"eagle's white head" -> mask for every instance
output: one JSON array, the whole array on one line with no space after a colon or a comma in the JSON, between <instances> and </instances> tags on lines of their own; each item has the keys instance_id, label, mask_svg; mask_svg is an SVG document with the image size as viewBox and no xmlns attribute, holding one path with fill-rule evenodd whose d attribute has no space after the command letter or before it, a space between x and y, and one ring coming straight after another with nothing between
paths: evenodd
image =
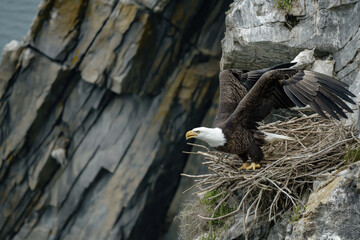
<instances>
[{"instance_id":1,"label":"eagle's white head","mask_svg":"<svg viewBox=\"0 0 360 240\"><path fill-rule=\"evenodd\" d=\"M226 139L221 128L215 128L197 127L199 128L195 128L192 130L187 132L186 135L186 140L190 139L191 138L195 138L206 142L212 147L218 147L222 146L226 143Z\"/></svg>"}]
</instances>

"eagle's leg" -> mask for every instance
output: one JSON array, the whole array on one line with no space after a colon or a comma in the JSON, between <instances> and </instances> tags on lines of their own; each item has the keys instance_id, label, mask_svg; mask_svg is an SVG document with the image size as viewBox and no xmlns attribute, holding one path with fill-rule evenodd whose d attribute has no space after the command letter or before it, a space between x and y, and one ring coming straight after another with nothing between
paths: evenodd
<instances>
[{"instance_id":1,"label":"eagle's leg","mask_svg":"<svg viewBox=\"0 0 360 240\"><path fill-rule=\"evenodd\" d=\"M260 162L263 158L264 156L262 150L259 146L254 143L249 147L248 153L252 161L252 162L249 166L244 169L247 170L254 170L258 168L261 168Z\"/></svg>"},{"instance_id":2,"label":"eagle's leg","mask_svg":"<svg viewBox=\"0 0 360 240\"><path fill-rule=\"evenodd\" d=\"M243 165L239 168L238 169L239 171L243 169L245 169L251 165L248 163L247 162L248 158L248 154L246 153L243 154L238 154L238 155L243 161Z\"/></svg>"},{"instance_id":3,"label":"eagle's leg","mask_svg":"<svg viewBox=\"0 0 360 240\"><path fill-rule=\"evenodd\" d=\"M251 170L255 171L255 169L261 168L261 165L259 163L251 162L253 163L247 165L249 166L244 169L247 170Z\"/></svg>"}]
</instances>

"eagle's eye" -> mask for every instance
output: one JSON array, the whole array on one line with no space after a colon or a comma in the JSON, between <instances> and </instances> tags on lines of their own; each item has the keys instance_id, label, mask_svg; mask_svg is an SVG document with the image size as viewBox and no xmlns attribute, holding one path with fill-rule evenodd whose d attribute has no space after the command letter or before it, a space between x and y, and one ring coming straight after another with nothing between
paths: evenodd
<instances>
[{"instance_id":1,"label":"eagle's eye","mask_svg":"<svg viewBox=\"0 0 360 240\"><path fill-rule=\"evenodd\" d=\"M200 134L200 131L194 131L198 134Z\"/></svg>"}]
</instances>

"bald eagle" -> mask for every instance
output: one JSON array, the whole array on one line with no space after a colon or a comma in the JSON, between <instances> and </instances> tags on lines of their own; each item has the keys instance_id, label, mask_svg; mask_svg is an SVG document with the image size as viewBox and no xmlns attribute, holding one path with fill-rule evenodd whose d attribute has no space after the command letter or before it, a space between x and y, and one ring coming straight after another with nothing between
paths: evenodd
<instances>
[{"instance_id":1,"label":"bald eagle","mask_svg":"<svg viewBox=\"0 0 360 240\"><path fill-rule=\"evenodd\" d=\"M263 153L261 147L267 138L271 138L274 136L268 136L257 129L257 122L262 120L269 115L272 109L310 106L314 111L323 117L327 118L323 111L325 111L331 116L339 120L339 117L347 118L343 110L354 112L343 102L356 103L349 97L356 97L347 89L347 85L326 75L316 72L289 68L296 63L288 63L261 70L250 71L231 69L221 71L219 75L220 94L218 111L212 128L201 127L195 128L186 133L186 140L192 138L196 138L206 142L212 147L219 151L238 155L243 160L244 164L238 169L254 170L260 167L260 162L263 158ZM247 163L248 157L252 160L251 164ZM288 138L284 136L280 137L284 139Z\"/></svg>"}]
</instances>

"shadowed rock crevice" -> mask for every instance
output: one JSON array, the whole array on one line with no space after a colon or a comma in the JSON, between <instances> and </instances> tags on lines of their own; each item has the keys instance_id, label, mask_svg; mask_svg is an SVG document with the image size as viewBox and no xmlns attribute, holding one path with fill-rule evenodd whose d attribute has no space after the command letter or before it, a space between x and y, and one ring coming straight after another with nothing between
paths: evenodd
<instances>
[{"instance_id":1,"label":"shadowed rock crevice","mask_svg":"<svg viewBox=\"0 0 360 240\"><path fill-rule=\"evenodd\" d=\"M88 210L95 201L104 186L109 180L111 176L110 172L102 168L98 172L93 180L84 191L81 195L79 201L74 203L74 210L63 223L63 226L59 230L55 236L55 239L62 239L76 235L81 237L83 231L86 231L86 228L90 228L94 226L86 226L86 222L89 220L84 216ZM72 227L77 226L79 227Z\"/></svg>"}]
</instances>

